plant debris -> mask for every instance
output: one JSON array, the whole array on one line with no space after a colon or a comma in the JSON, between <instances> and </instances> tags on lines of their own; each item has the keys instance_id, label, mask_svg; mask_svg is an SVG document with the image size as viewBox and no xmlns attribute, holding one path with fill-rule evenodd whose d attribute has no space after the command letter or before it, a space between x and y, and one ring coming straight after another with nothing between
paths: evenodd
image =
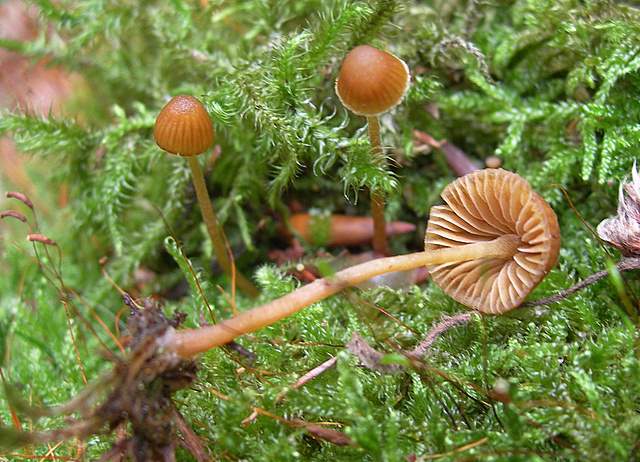
<instances>
[{"instance_id":1,"label":"plant debris","mask_svg":"<svg viewBox=\"0 0 640 462\"><path fill-rule=\"evenodd\" d=\"M120 454L129 456L135 461L174 461L176 445L182 444L202 461L202 446L195 443L194 434L185 434L185 423L173 402L173 395L176 391L189 387L196 378L197 367L195 361L181 359L174 354L162 353L163 337L179 326L184 317L179 313L172 319L166 318L157 304L149 299L133 304L129 296L127 304L134 306L127 323L130 338L129 347L130 353L125 360L111 356L114 363L113 369L105 376L98 380L72 401L56 408L33 409L20 400L14 390L6 389L19 409L33 417L60 415L81 414L78 420L68 420L64 428L45 432L27 432L5 429L0 430L0 444L6 448L57 441L74 438L86 439L90 436L110 432L126 423L131 426L131 436L116 443L105 460ZM103 402L93 408L92 403L104 394ZM183 439L178 439L177 428L182 430Z\"/></svg>"}]
</instances>

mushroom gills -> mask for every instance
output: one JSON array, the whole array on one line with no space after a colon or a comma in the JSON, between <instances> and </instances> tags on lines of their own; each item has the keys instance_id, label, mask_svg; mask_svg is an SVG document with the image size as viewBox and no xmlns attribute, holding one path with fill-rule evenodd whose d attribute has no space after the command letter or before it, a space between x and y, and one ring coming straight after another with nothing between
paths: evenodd
<instances>
[{"instance_id":1,"label":"mushroom gills","mask_svg":"<svg viewBox=\"0 0 640 462\"><path fill-rule=\"evenodd\" d=\"M484 258L462 262L455 262L428 266L434 282L459 302L485 313L502 313L519 306L556 263L559 250L559 228L554 212L544 200L519 175L500 169L492 169L475 172L458 179L445 188L442 195L445 204L432 208L425 238L426 251L467 246L474 243L485 242L507 235L518 236L518 245L510 259Z\"/></svg>"}]
</instances>

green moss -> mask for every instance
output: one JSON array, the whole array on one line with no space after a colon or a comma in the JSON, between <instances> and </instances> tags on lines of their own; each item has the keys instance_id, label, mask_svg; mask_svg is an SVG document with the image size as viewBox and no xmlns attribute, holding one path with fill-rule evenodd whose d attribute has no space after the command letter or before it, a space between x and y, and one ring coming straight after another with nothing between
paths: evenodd
<instances>
[{"instance_id":1,"label":"green moss","mask_svg":"<svg viewBox=\"0 0 640 462\"><path fill-rule=\"evenodd\" d=\"M155 115L171 94L188 93L201 97L214 120L221 154L207 177L240 268L258 280L265 301L291 291L298 283L265 261L280 232L271 218L296 198L303 206L363 215L368 213L368 188L387 194L389 217L424 225L429 208L452 177L439 152L419 152L411 139L414 128L454 142L478 161L497 153L506 167L525 176L554 206L561 224L563 244L559 263L531 298L546 296L606 266L609 255L577 216L593 226L616 209L617 182L628 173L640 147L640 12L617 1L525 0L495 2L318 0L211 2L87 2L36 2L52 35L27 45L3 40L0 45L35 58L45 55L86 77L94 99L81 108L82 118L42 119L17 113L0 114L0 133L11 132L20 148L34 157L30 166L41 201L43 232L61 243L64 282L80 294L70 302L111 349L114 342L95 320L97 315L113 331L121 304L118 294L101 275L98 258L108 254L110 275L123 287L132 287L134 270L142 265L156 274L141 295L183 293L192 295L166 301L166 309L187 311L190 326L201 320L205 295L217 319L230 315L229 300L215 287L229 285L210 265L185 162L164 155L150 139ZM638 331L627 315L616 285L607 279L548 309L522 309L501 317L487 317L443 335L423 369L388 376L362 368L343 348L356 331L379 349L391 353L394 346L410 347L444 315L464 310L431 283L402 292L385 289L337 296L238 341L257 355L255 365L221 349L204 354L196 386L177 395L178 406L217 460L398 460L454 451L443 459L522 460L629 460L636 457L640 427ZM0 328L6 377L32 402L53 405L69 399L83 387L70 332L74 333L87 375L94 379L110 365L98 354L100 344L77 315L68 323L59 295L37 269L31 249L23 245L24 228L12 225L4 236L0 283ZM383 141L392 160L385 169L369 155L363 119L346 113L332 92L340 59L352 45L367 42L389 49L407 61L415 74L406 102L391 116L383 116ZM353 438L355 447L337 447L262 415L245 425L241 424L257 406L284 418L330 423ZM338 365L299 390L289 388L302 374L337 354ZM422 237L418 234L392 243L397 252L420 249ZM96 436L86 445L91 458L104 451L113 439ZM63 183L70 187L70 205L59 211L53 193ZM636 275L626 274L623 289L636 306L639 287ZM35 421L34 428L46 429L64 425L60 418ZM73 442L55 451L62 456L74 453ZM6 400L1 411L5 427L11 422ZM438 106L439 118L424 110L427 102ZM240 310L252 303L238 295Z\"/></svg>"}]
</instances>

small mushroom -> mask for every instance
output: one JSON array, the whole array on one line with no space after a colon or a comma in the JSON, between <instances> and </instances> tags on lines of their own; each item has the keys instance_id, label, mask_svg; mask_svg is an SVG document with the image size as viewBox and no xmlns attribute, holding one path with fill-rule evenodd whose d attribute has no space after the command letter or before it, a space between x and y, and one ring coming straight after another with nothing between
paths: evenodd
<instances>
[{"instance_id":1,"label":"small mushroom","mask_svg":"<svg viewBox=\"0 0 640 462\"><path fill-rule=\"evenodd\" d=\"M158 146L169 153L185 157L196 156L210 149L214 141L214 130L210 117L201 102L193 96L181 95L172 98L158 114L154 128L154 137Z\"/></svg>"},{"instance_id":2,"label":"small mushroom","mask_svg":"<svg viewBox=\"0 0 640 462\"><path fill-rule=\"evenodd\" d=\"M559 253L560 239L559 227L555 214L546 202L536 193L532 191L528 183L518 175L501 169L491 169L473 173L459 179L446 187L442 194L445 205L435 206L431 209L425 240L425 250L436 252L440 249L461 248L473 244L488 242L504 236L514 236L519 242L511 258L486 258L461 261L428 266L433 280L449 295L460 303L482 312L497 314L505 312L520 305L528 294L537 286L555 264Z\"/></svg>"},{"instance_id":3,"label":"small mushroom","mask_svg":"<svg viewBox=\"0 0 640 462\"><path fill-rule=\"evenodd\" d=\"M228 276L232 277L233 269L231 261L227 251L227 241L223 230L219 224L209 195L203 173L197 156L211 148L214 141L214 130L210 117L201 102L193 96L181 95L172 98L162 109L157 117L153 134L157 145L167 152L187 158L192 175L193 182L203 218L213 245L214 251L218 262ZM254 284L237 271L235 277L238 288L250 296L254 297L258 295L258 291Z\"/></svg>"},{"instance_id":4,"label":"small mushroom","mask_svg":"<svg viewBox=\"0 0 640 462\"><path fill-rule=\"evenodd\" d=\"M445 205L432 207L425 239L425 251L406 255L377 259L341 270L332 276L317 280L289 294L215 325L195 330L178 331L170 344L181 356L189 356L226 343L240 335L254 331L293 314L301 309L349 287L357 285L378 275L428 266L434 281L450 296L471 308L485 313L500 314L519 306L557 262L560 244L559 226L555 214L549 205L519 175L500 169L483 169L459 178L447 187L442 194Z\"/></svg>"},{"instance_id":5,"label":"small mushroom","mask_svg":"<svg viewBox=\"0 0 640 462\"><path fill-rule=\"evenodd\" d=\"M409 69L405 62L392 54L367 45L360 45L351 50L344 59L335 86L337 94L344 106L355 114L371 118L376 117L388 111L400 103L409 87L410 79Z\"/></svg>"},{"instance_id":6,"label":"small mushroom","mask_svg":"<svg viewBox=\"0 0 640 462\"><path fill-rule=\"evenodd\" d=\"M410 85L410 73L406 63L392 54L367 45L360 45L351 50L344 59L335 85L336 92L343 105L355 114L365 116L368 124L368 132L374 155L381 162L385 162L380 135L379 115L390 110L401 102ZM374 227L373 246L375 251L384 255L388 254L388 249L385 229L384 204L384 198L378 191L371 191L372 216L374 220Z\"/></svg>"}]
</instances>

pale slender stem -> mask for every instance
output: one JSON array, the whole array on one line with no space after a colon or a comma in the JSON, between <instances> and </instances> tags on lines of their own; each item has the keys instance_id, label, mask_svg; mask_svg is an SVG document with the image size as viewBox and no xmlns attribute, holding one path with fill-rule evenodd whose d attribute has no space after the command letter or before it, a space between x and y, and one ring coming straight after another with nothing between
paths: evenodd
<instances>
[{"instance_id":1,"label":"pale slender stem","mask_svg":"<svg viewBox=\"0 0 640 462\"><path fill-rule=\"evenodd\" d=\"M181 356L188 357L229 342L239 336L259 329L291 315L310 305L337 293L345 288L356 285L384 273L410 270L418 267L446 263L473 260L483 258L509 258L514 255L521 241L516 235L506 235L491 241L432 251L378 259L347 268L329 277L319 279L284 296L217 324L196 329L179 330L170 342L170 347L176 350Z\"/></svg>"},{"instance_id":2,"label":"pale slender stem","mask_svg":"<svg viewBox=\"0 0 640 462\"><path fill-rule=\"evenodd\" d=\"M374 224L373 247L374 251L380 254L388 255L388 249L386 232L385 217L384 213L385 209L385 200L383 195L376 191L371 190L370 194L371 202L371 212ZM373 154L377 161L385 163L384 153L383 153L380 134L380 126L378 116L367 117L368 128L368 132Z\"/></svg>"},{"instance_id":3,"label":"pale slender stem","mask_svg":"<svg viewBox=\"0 0 640 462\"><path fill-rule=\"evenodd\" d=\"M214 252L217 260L225 273L231 278L233 277L233 267L227 251L226 239L224 232L220 226L211 202L202 170L199 162L196 156L187 157L191 171L193 182L200 207L202 216L212 243ZM255 297L260 293L255 285L236 270L235 277L238 288L250 297Z\"/></svg>"}]
</instances>

